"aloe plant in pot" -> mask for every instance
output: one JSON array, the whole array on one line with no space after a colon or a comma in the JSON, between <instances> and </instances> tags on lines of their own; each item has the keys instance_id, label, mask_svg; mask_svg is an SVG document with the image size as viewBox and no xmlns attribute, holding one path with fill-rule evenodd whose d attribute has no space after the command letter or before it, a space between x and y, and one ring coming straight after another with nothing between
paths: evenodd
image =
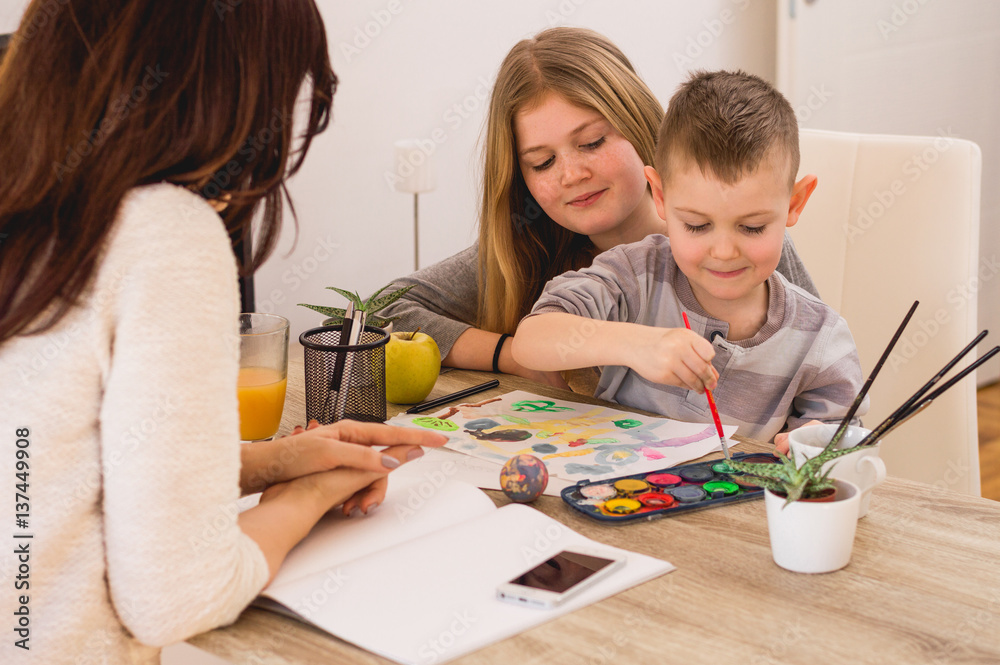
<instances>
[{"instance_id":1,"label":"aloe plant in pot","mask_svg":"<svg viewBox=\"0 0 1000 665\"><path fill-rule=\"evenodd\" d=\"M778 453L779 462L770 464L729 461L729 466L738 472L746 474L752 481L765 489L765 500L772 557L779 566L795 572L817 573L837 570L847 565L851 556L858 518L858 505L861 494L857 486L845 480L832 479L823 468L830 460L859 451L863 445L842 449L828 447L819 454L798 466L791 457Z\"/></svg>"},{"instance_id":2,"label":"aloe plant in pot","mask_svg":"<svg viewBox=\"0 0 1000 665\"><path fill-rule=\"evenodd\" d=\"M354 304L355 310L362 310L367 312L367 324L391 332L391 323L399 317L380 317L377 313L395 302L416 285L410 285L382 295L384 291L395 285L391 283L379 289L366 300L362 300L356 292L352 292L336 287L326 287L327 289L335 291ZM342 325L346 309L300 303L299 305L313 310L328 317L323 321L323 325Z\"/></svg>"}]
</instances>

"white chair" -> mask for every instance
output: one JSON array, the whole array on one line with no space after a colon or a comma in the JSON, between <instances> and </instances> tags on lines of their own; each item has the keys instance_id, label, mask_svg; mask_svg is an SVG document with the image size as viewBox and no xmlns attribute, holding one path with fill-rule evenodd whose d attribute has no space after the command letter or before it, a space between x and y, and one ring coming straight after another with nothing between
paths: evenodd
<instances>
[{"instance_id":1,"label":"white chair","mask_svg":"<svg viewBox=\"0 0 1000 665\"><path fill-rule=\"evenodd\" d=\"M858 134L802 129L800 176L811 173L819 176L817 188L797 224L789 231L824 300L847 319L858 346L863 373L868 376L913 301L921 303L870 391L871 408L864 425L877 425L977 335L976 292L980 209L981 151L975 143L946 136L918 137ZM978 496L980 489L975 380L971 375L883 440L881 453L890 474ZM957 366L962 368L997 343L997 330Z\"/></svg>"}]
</instances>

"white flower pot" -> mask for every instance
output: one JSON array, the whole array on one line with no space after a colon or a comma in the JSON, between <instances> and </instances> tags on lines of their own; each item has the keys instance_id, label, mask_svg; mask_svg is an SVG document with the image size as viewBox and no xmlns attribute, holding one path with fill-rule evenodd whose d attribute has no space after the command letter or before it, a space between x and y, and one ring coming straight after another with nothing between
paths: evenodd
<instances>
[{"instance_id":1,"label":"white flower pot","mask_svg":"<svg viewBox=\"0 0 1000 665\"><path fill-rule=\"evenodd\" d=\"M848 481L835 479L836 493L833 501L823 502L796 501L786 505L786 499L769 491L764 491L772 556L777 565L793 572L810 573L823 573L838 570L847 565L851 556L858 518L858 508L861 494L857 486Z\"/></svg>"},{"instance_id":2,"label":"white flower pot","mask_svg":"<svg viewBox=\"0 0 1000 665\"><path fill-rule=\"evenodd\" d=\"M872 489L882 483L886 477L886 468L879 456L880 442L871 446L828 462L822 466L821 472L829 472L830 477L846 480L855 484L861 491L859 506L859 517L864 517L868 512ZM788 439L791 452L796 465L802 466L807 460L821 453L839 427L837 424L802 427L792 431ZM836 449L843 449L855 446L871 432L867 429L851 426L846 430Z\"/></svg>"}]
</instances>

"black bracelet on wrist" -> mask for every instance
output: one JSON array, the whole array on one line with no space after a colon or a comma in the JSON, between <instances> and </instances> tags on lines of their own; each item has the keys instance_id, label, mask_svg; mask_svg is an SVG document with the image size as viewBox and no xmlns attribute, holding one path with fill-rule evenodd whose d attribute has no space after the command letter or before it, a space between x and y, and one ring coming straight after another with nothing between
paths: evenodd
<instances>
[{"instance_id":1,"label":"black bracelet on wrist","mask_svg":"<svg viewBox=\"0 0 1000 665\"><path fill-rule=\"evenodd\" d=\"M492 366L492 371L495 373L499 373L499 359L503 345L506 339L512 336L509 334L505 333L500 336L494 352Z\"/></svg>"}]
</instances>

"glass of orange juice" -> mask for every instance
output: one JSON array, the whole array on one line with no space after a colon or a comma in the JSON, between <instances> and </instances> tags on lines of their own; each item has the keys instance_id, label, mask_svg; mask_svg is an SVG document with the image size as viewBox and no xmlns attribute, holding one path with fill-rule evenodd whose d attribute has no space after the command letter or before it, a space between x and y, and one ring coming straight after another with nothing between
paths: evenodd
<instances>
[{"instance_id":1,"label":"glass of orange juice","mask_svg":"<svg viewBox=\"0 0 1000 665\"><path fill-rule=\"evenodd\" d=\"M281 316L259 313L241 313L239 318L240 336L240 367L237 387L238 393L241 439L247 442L272 438L279 429L285 397L287 376L287 358L289 334L289 321Z\"/></svg>"}]
</instances>

